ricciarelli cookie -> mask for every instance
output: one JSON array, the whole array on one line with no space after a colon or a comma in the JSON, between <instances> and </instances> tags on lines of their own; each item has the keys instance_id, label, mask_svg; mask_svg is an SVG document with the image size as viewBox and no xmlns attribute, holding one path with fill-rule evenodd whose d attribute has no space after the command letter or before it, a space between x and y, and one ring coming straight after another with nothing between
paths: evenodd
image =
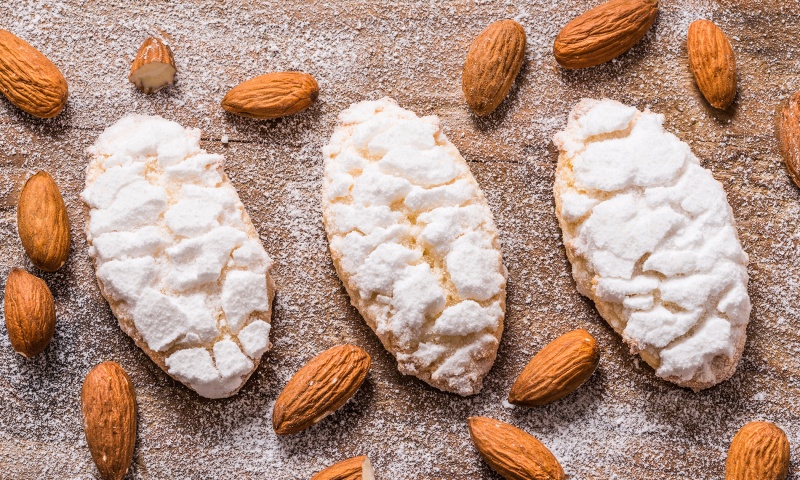
<instances>
[{"instance_id":1,"label":"ricciarelli cookie","mask_svg":"<svg viewBox=\"0 0 800 480\"><path fill-rule=\"evenodd\" d=\"M645 361L654 368L658 377L700 391L732 376L743 349L751 307L748 295L747 255L740 245L731 208L721 184L702 166L687 144L662 128L664 116L632 108L615 101L583 99L571 112L566 129L553 137L560 151L554 188L556 210L578 291L593 300L601 315Z\"/></svg>"},{"instance_id":2,"label":"ricciarelli cookie","mask_svg":"<svg viewBox=\"0 0 800 480\"><path fill-rule=\"evenodd\" d=\"M159 117L134 115L125 117L104 131L89 150L92 157L87 169L86 187L81 196L88 207L86 233L100 288L124 331L167 373L204 397L219 398L234 395L258 366L261 357L269 348L270 317L274 286L269 273L272 264L246 211L223 169L224 157L204 152L199 146L200 132Z\"/></svg>"},{"instance_id":3,"label":"ricciarelli cookie","mask_svg":"<svg viewBox=\"0 0 800 480\"><path fill-rule=\"evenodd\" d=\"M476 394L494 361L503 327L507 272L503 264L496 227L486 201L465 160L441 130L437 116L421 117L398 106L391 98L354 104L339 115L339 123L324 151L325 165L323 196L324 222L335 267L353 303L387 348L396 358L400 372L415 376L437 388L462 395Z\"/></svg>"}]
</instances>

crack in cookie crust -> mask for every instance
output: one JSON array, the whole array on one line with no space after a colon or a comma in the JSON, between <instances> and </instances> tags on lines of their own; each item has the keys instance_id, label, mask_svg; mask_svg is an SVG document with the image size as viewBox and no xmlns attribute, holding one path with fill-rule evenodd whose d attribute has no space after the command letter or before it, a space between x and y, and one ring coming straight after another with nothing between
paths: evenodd
<instances>
[{"instance_id":1,"label":"crack in cookie crust","mask_svg":"<svg viewBox=\"0 0 800 480\"><path fill-rule=\"evenodd\" d=\"M272 264L236 192L222 168L224 157L207 153L199 147L200 130L184 128L160 117L126 116L104 131L89 151L93 157L87 168L86 187L81 196L88 207L86 233L100 288L125 332L167 373L207 398L219 398L234 395L258 366L261 357L269 348L270 317L274 287L269 272Z\"/></svg>"},{"instance_id":2,"label":"crack in cookie crust","mask_svg":"<svg viewBox=\"0 0 800 480\"><path fill-rule=\"evenodd\" d=\"M495 358L503 326L506 278L496 228L485 199L463 158L440 130L438 117L418 117L386 97L378 101L356 103L339 115L339 124L324 150L325 170L323 197L324 222L334 263L354 305L397 360L400 372L413 375L440 389L466 395L477 393Z\"/></svg>"},{"instance_id":3,"label":"crack in cookie crust","mask_svg":"<svg viewBox=\"0 0 800 480\"><path fill-rule=\"evenodd\" d=\"M699 390L731 377L742 351L751 306L747 292L747 256L739 243L732 212L721 184L700 164L687 145L662 128L663 116L637 110L614 101L584 99L571 111L567 128L553 138L560 151L554 190L557 214L579 292L592 299L603 317L663 379Z\"/></svg>"}]
</instances>

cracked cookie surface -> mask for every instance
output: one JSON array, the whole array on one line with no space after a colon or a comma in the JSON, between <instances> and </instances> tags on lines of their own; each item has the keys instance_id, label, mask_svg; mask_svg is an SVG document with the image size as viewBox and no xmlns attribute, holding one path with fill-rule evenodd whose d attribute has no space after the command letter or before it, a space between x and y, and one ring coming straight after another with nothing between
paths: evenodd
<instances>
[{"instance_id":1,"label":"cracked cookie surface","mask_svg":"<svg viewBox=\"0 0 800 480\"><path fill-rule=\"evenodd\" d=\"M740 245L732 212L721 184L702 166L687 144L662 129L663 116L629 107L615 101L583 99L571 112L566 129L553 138L560 151L554 187L556 210L578 291L593 300L602 316L644 360L654 368L658 376L682 386L700 390L731 377L742 351L751 307L747 289L747 255Z\"/></svg>"},{"instance_id":2,"label":"cracked cookie surface","mask_svg":"<svg viewBox=\"0 0 800 480\"><path fill-rule=\"evenodd\" d=\"M133 115L124 117L103 132L92 147L82 198L87 207L86 233L100 288L124 331L167 373L204 397L219 398L234 395L258 366L262 355L271 347L269 340L271 309L274 287L269 271L272 264L235 190L223 169L224 157L207 153L199 147L200 132L159 117Z\"/></svg>"},{"instance_id":3,"label":"cracked cookie surface","mask_svg":"<svg viewBox=\"0 0 800 480\"><path fill-rule=\"evenodd\" d=\"M468 396L477 393L495 358L503 328L506 278L496 227L484 197L466 162L441 130L437 116L420 117L398 106L391 98L357 103L339 114L339 123L323 153L325 160L323 195L324 222L334 263L354 305L397 360L400 372L418 377L436 388Z\"/></svg>"}]
</instances>

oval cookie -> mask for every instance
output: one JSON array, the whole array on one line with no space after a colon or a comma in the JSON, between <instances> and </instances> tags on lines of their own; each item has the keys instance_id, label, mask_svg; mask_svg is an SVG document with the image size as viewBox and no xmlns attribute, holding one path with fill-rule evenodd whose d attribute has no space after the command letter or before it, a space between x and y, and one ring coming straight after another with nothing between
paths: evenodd
<instances>
[{"instance_id":1,"label":"oval cookie","mask_svg":"<svg viewBox=\"0 0 800 480\"><path fill-rule=\"evenodd\" d=\"M699 391L731 377L742 352L751 307L747 290L747 256L740 245L731 208L721 184L702 166L687 144L662 128L664 116L638 110L615 101L583 99L571 112L566 129L553 138L560 151L554 187L556 210L578 291L593 300L601 315L645 361L653 367L659 377Z\"/></svg>"},{"instance_id":2,"label":"oval cookie","mask_svg":"<svg viewBox=\"0 0 800 480\"><path fill-rule=\"evenodd\" d=\"M200 131L157 117L134 115L125 117L104 131L89 150L92 157L87 169L86 187L81 196L88 207L86 233L100 288L124 331L167 373L204 397L219 398L234 395L254 371L263 355L269 348L270 317L274 286L269 273L272 264L246 211L223 169L224 157L206 152L199 147Z\"/></svg>"},{"instance_id":3,"label":"oval cookie","mask_svg":"<svg viewBox=\"0 0 800 480\"><path fill-rule=\"evenodd\" d=\"M391 98L354 104L339 115L339 122L328 145L324 147L325 173L323 192L324 222L335 267L354 305L397 360L400 372L415 376L437 388L462 395L477 394L495 358L503 327L506 278L496 227L486 201L465 160L441 130L437 116L421 117L398 106Z\"/></svg>"}]
</instances>

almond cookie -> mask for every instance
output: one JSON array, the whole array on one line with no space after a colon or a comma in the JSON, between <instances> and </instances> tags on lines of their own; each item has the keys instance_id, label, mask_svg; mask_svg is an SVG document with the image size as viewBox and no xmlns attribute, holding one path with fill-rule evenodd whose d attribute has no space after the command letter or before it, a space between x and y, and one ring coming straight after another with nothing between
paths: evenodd
<instances>
[{"instance_id":1,"label":"almond cookie","mask_svg":"<svg viewBox=\"0 0 800 480\"><path fill-rule=\"evenodd\" d=\"M497 231L489 207L465 160L441 130L437 116L420 117L398 106L393 99L356 103L339 115L339 123L324 151L325 169L323 192L324 222L335 267L354 305L397 360L400 372L415 376L437 388L462 395L477 394L495 358L503 328L506 278Z\"/></svg>"},{"instance_id":2,"label":"almond cookie","mask_svg":"<svg viewBox=\"0 0 800 480\"><path fill-rule=\"evenodd\" d=\"M159 117L132 115L123 118L103 132L88 152L93 156L87 168L86 187L81 196L88 207L86 233L100 288L124 331L168 374L206 398L220 398L234 395L258 366L261 356L270 348L269 335L274 285L269 273L272 263L231 182L223 170L224 157L206 152L199 147L200 132Z\"/></svg>"},{"instance_id":3,"label":"almond cookie","mask_svg":"<svg viewBox=\"0 0 800 480\"><path fill-rule=\"evenodd\" d=\"M751 306L747 291L747 254L743 251L736 232L734 218L721 184L702 166L687 144L662 128L664 116L638 110L615 101L583 99L571 112L566 129L553 138L560 151L554 187L556 210L578 291L593 300L601 315L645 361L653 367L659 377L698 391L718 383L733 375L744 345Z\"/></svg>"}]
</instances>

